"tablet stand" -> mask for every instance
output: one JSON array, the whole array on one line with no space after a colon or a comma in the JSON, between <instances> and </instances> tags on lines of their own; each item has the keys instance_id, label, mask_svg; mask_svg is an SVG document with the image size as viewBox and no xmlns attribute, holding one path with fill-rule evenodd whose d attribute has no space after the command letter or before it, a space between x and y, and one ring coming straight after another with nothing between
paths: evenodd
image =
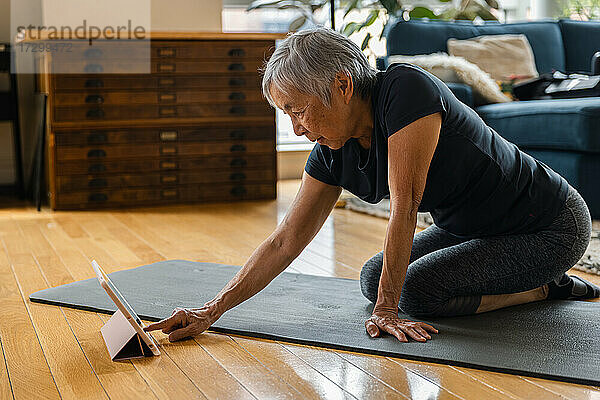
<instances>
[{"instance_id":1,"label":"tablet stand","mask_svg":"<svg viewBox=\"0 0 600 400\"><path fill-rule=\"evenodd\" d=\"M117 310L101 329L101 332L110 356L113 361L124 360L149 356L153 356L152 352L145 342L141 338L120 310Z\"/></svg>"}]
</instances>

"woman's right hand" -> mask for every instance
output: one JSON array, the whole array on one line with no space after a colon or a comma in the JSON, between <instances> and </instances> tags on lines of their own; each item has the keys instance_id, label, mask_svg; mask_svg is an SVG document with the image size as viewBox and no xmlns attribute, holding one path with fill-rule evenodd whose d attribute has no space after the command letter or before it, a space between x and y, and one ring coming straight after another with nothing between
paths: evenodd
<instances>
[{"instance_id":1,"label":"woman's right hand","mask_svg":"<svg viewBox=\"0 0 600 400\"><path fill-rule=\"evenodd\" d=\"M172 313L171 316L160 321L151 324L145 327L144 331L162 330L163 333L168 334L169 341L172 342L186 338L195 336L207 330L219 317L211 308L204 306L200 308L175 308Z\"/></svg>"}]
</instances>

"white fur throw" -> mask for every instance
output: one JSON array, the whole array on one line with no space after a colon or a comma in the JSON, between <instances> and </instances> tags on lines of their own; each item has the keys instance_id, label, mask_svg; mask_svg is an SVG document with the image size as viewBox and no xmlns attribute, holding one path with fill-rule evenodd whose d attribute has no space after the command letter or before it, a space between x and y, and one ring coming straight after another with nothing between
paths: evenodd
<instances>
[{"instance_id":1,"label":"white fur throw","mask_svg":"<svg viewBox=\"0 0 600 400\"><path fill-rule=\"evenodd\" d=\"M485 72L476 65L467 61L463 57L450 56L444 52L438 53L412 56L394 55L388 57L389 64L396 63L408 63L416 65L426 70L446 82L461 82L467 84L472 88L476 103L495 103L508 102L512 101L509 97L502 93L496 82Z\"/></svg>"}]
</instances>

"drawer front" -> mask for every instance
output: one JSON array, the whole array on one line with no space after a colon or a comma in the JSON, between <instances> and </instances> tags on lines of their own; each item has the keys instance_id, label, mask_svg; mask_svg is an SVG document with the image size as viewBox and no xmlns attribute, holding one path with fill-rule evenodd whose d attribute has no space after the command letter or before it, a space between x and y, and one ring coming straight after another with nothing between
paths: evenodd
<instances>
[{"instance_id":1,"label":"drawer front","mask_svg":"<svg viewBox=\"0 0 600 400\"><path fill-rule=\"evenodd\" d=\"M276 156L274 151L270 154L243 154L216 156L192 157L170 157L123 159L105 159L83 160L59 161L56 165L57 176L81 174L108 174L165 172L178 171L197 171L205 169L222 169L229 172L243 171L247 169L274 169L276 162Z\"/></svg>"},{"instance_id":2,"label":"drawer front","mask_svg":"<svg viewBox=\"0 0 600 400\"><path fill-rule=\"evenodd\" d=\"M159 41L155 40L147 41L135 41L131 43L124 41L113 41L97 40L92 42L84 41L62 41L53 43L57 50L52 52L52 57L56 62L75 61L90 61L124 59L140 59L146 57L156 59L186 58L199 59L214 58L235 60L249 58L268 58L274 47L274 41L237 41L215 40L177 42L173 41Z\"/></svg>"},{"instance_id":3,"label":"drawer front","mask_svg":"<svg viewBox=\"0 0 600 400\"><path fill-rule=\"evenodd\" d=\"M225 140L246 140L271 139L275 137L275 125L267 126L219 128L197 128L193 129L176 127L160 129L155 128L124 130L93 130L71 131L55 131L54 138L57 146L82 146L112 144L145 143L199 142Z\"/></svg>"},{"instance_id":4,"label":"drawer front","mask_svg":"<svg viewBox=\"0 0 600 400\"><path fill-rule=\"evenodd\" d=\"M164 59L173 58L211 58L230 59L259 58L261 59L268 58L274 49L274 42L270 41L226 41L216 40L208 41L196 41L187 43L163 41L151 41L151 52L152 58Z\"/></svg>"},{"instance_id":5,"label":"drawer front","mask_svg":"<svg viewBox=\"0 0 600 400\"><path fill-rule=\"evenodd\" d=\"M149 60L141 58L142 59L94 60L69 60L61 61L59 65L53 64L53 71L65 74L128 74L141 72L157 74L192 74L215 73L226 73L257 72L259 68L263 66L263 59L245 59L235 60L225 59L210 61L200 61L157 59Z\"/></svg>"},{"instance_id":6,"label":"drawer front","mask_svg":"<svg viewBox=\"0 0 600 400\"><path fill-rule=\"evenodd\" d=\"M115 189L134 187L196 184L219 183L250 183L271 182L275 181L275 171L271 169L247 170L213 170L207 169L202 171L166 171L162 173L103 175L77 175L59 176L56 181L60 192L71 192L110 188Z\"/></svg>"},{"instance_id":7,"label":"drawer front","mask_svg":"<svg viewBox=\"0 0 600 400\"><path fill-rule=\"evenodd\" d=\"M53 76L56 91L104 89L108 90L119 89L132 89L155 90L180 88L187 89L196 88L211 89L215 88L230 89L250 88L260 90L261 86L261 78L255 73L230 73L214 75L202 76L172 76L134 75L104 75L92 74L78 75L58 74Z\"/></svg>"},{"instance_id":8,"label":"drawer front","mask_svg":"<svg viewBox=\"0 0 600 400\"><path fill-rule=\"evenodd\" d=\"M275 150L275 140L257 140L255 141L219 142L198 142L163 144L137 144L69 147L56 147L56 157L58 161L69 160L99 160L116 158L172 156L183 155L181 156L220 154L227 154L234 155L270 153Z\"/></svg>"},{"instance_id":9,"label":"drawer front","mask_svg":"<svg viewBox=\"0 0 600 400\"><path fill-rule=\"evenodd\" d=\"M160 104L221 103L240 103L253 102L257 103L263 101L262 92L257 89L253 90L223 90L217 91L195 90L181 90L139 91L114 91L92 90L77 92L62 92L55 95L54 101L57 106L68 106L99 105L103 104L107 105Z\"/></svg>"},{"instance_id":10,"label":"drawer front","mask_svg":"<svg viewBox=\"0 0 600 400\"><path fill-rule=\"evenodd\" d=\"M212 184L184 185L169 187L138 188L115 190L101 190L86 192L59 193L56 199L57 209L81 209L111 207L123 207L141 205L187 202L214 201L228 201L258 199L270 199L275 198L276 192L275 182L265 184Z\"/></svg>"},{"instance_id":11,"label":"drawer front","mask_svg":"<svg viewBox=\"0 0 600 400\"><path fill-rule=\"evenodd\" d=\"M274 114L273 109L267 102L259 103L215 104L171 105L122 106L108 105L86 106L55 106L54 121L58 122L73 121L132 120L166 118L189 118L212 117L231 117L258 116L270 116Z\"/></svg>"},{"instance_id":12,"label":"drawer front","mask_svg":"<svg viewBox=\"0 0 600 400\"><path fill-rule=\"evenodd\" d=\"M53 45L57 46L51 54L52 62L61 64L80 61L85 61L94 62L99 61L137 59L145 59L150 60L152 52L151 46L151 42L147 40L137 40L130 42L123 40L110 41L102 40L89 41L79 40L67 41L53 41Z\"/></svg>"}]
</instances>

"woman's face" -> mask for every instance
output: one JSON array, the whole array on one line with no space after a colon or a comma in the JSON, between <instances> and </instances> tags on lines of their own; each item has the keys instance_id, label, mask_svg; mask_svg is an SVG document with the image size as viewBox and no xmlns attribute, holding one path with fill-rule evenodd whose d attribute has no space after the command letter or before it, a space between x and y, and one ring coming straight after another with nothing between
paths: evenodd
<instances>
[{"instance_id":1,"label":"woman's face","mask_svg":"<svg viewBox=\"0 0 600 400\"><path fill-rule=\"evenodd\" d=\"M331 107L327 107L315 96L304 94L296 90L290 90L287 95L271 86L270 93L276 105L290 116L295 134L299 136L305 135L311 142L317 142L332 149L340 149L350 137L351 116L349 102L351 95L346 88L340 88L340 83L336 80L332 85Z\"/></svg>"}]
</instances>

